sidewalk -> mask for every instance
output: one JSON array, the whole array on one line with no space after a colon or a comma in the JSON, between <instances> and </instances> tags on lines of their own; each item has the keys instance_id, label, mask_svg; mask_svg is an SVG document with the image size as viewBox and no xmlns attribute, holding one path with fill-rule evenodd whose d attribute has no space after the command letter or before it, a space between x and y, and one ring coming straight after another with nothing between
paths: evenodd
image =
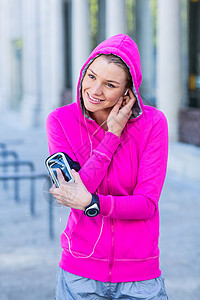
<instances>
[{"instance_id":1,"label":"sidewalk","mask_svg":"<svg viewBox=\"0 0 200 300\"><path fill-rule=\"evenodd\" d=\"M173 173L168 172L160 202L160 214L161 226L160 230L161 234L160 240L161 258L161 267L166 280L166 285L169 297L169 300L196 300L200 299L200 216L200 185L194 182L188 180L186 181Z\"/></svg>"},{"instance_id":2,"label":"sidewalk","mask_svg":"<svg viewBox=\"0 0 200 300\"><path fill-rule=\"evenodd\" d=\"M48 215L49 204L43 196L42 191L46 188L45 184L45 180L37 180L36 211L36 217L31 216L29 206L30 197L29 182L25 181L20 182L20 204L15 203L12 182L9 182L9 189L4 191L2 182L0 182L0 203L1 207L0 212L0 299L3 300L40 300L54 299L55 277L59 259L60 259L61 250L59 237L61 230L59 224L59 208L54 208L54 220L55 240L49 240ZM48 155L48 150L45 129L40 127L33 130L27 129L23 129L21 125L16 121L14 117L9 122L2 116L0 119L0 142L7 142L8 149L16 151L19 155L20 159L33 161L35 164L36 171L45 173L46 169L44 165L44 161Z\"/></svg>"},{"instance_id":3,"label":"sidewalk","mask_svg":"<svg viewBox=\"0 0 200 300\"><path fill-rule=\"evenodd\" d=\"M0 181L0 202L1 206L0 215L0 300L49 300L54 299L55 277L57 267L61 252L59 237L61 231L59 223L60 211L58 207L54 207L54 226L56 238L50 241L48 234L48 204L42 193L45 188L45 181L37 182L36 216L32 217L29 211L29 189L28 182L20 183L20 203L16 204L13 197L12 183L9 183L9 190L4 190ZM170 300L200 300L200 294L200 200L200 184L193 180L186 180L184 176L179 176L169 169L160 201L161 227L160 247L161 251L161 267L166 280L166 287ZM34 160L37 171L46 172L44 161L48 154L45 128L27 129L22 129L20 125L16 123L14 117L12 121L6 122L2 116L0 122L0 142L7 142L9 149L17 151L21 159ZM62 229L66 221L69 211L65 209L62 214ZM182 144L181 151L187 148Z\"/></svg>"}]
</instances>

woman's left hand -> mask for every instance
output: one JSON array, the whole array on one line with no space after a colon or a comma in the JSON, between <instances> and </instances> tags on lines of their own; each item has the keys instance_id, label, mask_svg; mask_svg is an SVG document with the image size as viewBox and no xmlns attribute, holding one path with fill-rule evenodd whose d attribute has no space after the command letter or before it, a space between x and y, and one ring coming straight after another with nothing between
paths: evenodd
<instances>
[{"instance_id":1,"label":"woman's left hand","mask_svg":"<svg viewBox=\"0 0 200 300\"><path fill-rule=\"evenodd\" d=\"M67 182L64 177L60 169L57 169L57 173L59 184L60 182L60 187L56 189L55 185L52 186L49 191L57 201L57 203L71 208L82 210L84 210L86 206L90 204L92 200L92 196L86 188L81 179L79 175L79 173L74 170L71 170L73 178L75 179L75 182L71 183Z\"/></svg>"}]
</instances>

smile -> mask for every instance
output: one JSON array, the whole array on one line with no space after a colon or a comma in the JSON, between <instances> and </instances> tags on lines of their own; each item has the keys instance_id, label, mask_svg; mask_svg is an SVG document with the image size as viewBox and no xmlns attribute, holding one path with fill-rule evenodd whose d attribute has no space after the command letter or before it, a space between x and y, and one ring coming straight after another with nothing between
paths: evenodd
<instances>
[{"instance_id":1,"label":"smile","mask_svg":"<svg viewBox=\"0 0 200 300\"><path fill-rule=\"evenodd\" d=\"M103 101L105 100L103 100L94 98L89 94L87 92L88 99L91 103L95 103L95 104L100 102Z\"/></svg>"}]
</instances>

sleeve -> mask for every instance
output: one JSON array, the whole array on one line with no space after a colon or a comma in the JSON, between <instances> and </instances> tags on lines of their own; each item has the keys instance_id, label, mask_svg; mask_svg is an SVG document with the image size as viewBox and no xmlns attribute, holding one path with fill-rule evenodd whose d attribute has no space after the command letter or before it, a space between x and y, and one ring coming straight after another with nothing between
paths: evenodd
<instances>
[{"instance_id":1,"label":"sleeve","mask_svg":"<svg viewBox=\"0 0 200 300\"><path fill-rule=\"evenodd\" d=\"M120 143L120 139L115 135L107 131L103 140L99 144L97 148L93 150L92 154L90 157L80 169L79 174L84 184L90 193L94 193L97 189L101 183L107 171L111 161L113 155L117 148ZM74 153L66 136L64 133L62 125L58 118L52 113L48 116L46 123L47 136L49 151L50 155L60 151L65 153L71 157L75 161L77 161L76 154Z\"/></svg>"},{"instance_id":2,"label":"sleeve","mask_svg":"<svg viewBox=\"0 0 200 300\"><path fill-rule=\"evenodd\" d=\"M146 146L140 158L137 178L137 182L132 195L125 196L99 195L101 214L106 217L122 219L132 219L143 220L151 218L157 209L158 207L158 203L166 175L168 152L168 128L166 118L160 111L156 111L156 114L153 126Z\"/></svg>"}]
</instances>

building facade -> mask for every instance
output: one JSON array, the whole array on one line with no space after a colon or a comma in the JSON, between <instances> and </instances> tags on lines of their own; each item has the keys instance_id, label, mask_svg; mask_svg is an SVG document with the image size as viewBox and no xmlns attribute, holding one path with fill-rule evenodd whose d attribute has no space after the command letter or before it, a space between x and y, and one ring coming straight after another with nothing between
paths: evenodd
<instances>
[{"instance_id":1,"label":"building facade","mask_svg":"<svg viewBox=\"0 0 200 300\"><path fill-rule=\"evenodd\" d=\"M199 0L100 0L0 0L0 110L4 113L14 112L20 116L26 126L38 126L43 125L47 115L55 107L69 103L76 100L76 87L80 68L93 48L104 39L118 33L128 33L138 44L141 56L143 79L141 89L142 96L146 103L156 106L164 112L168 118L171 140L182 140L188 142L181 135L180 125L185 117L183 113L188 113L188 109L193 109L198 112L200 105L200 49L198 36L199 32L200 6ZM194 143L197 141L188 141Z\"/></svg>"}]
</instances>

